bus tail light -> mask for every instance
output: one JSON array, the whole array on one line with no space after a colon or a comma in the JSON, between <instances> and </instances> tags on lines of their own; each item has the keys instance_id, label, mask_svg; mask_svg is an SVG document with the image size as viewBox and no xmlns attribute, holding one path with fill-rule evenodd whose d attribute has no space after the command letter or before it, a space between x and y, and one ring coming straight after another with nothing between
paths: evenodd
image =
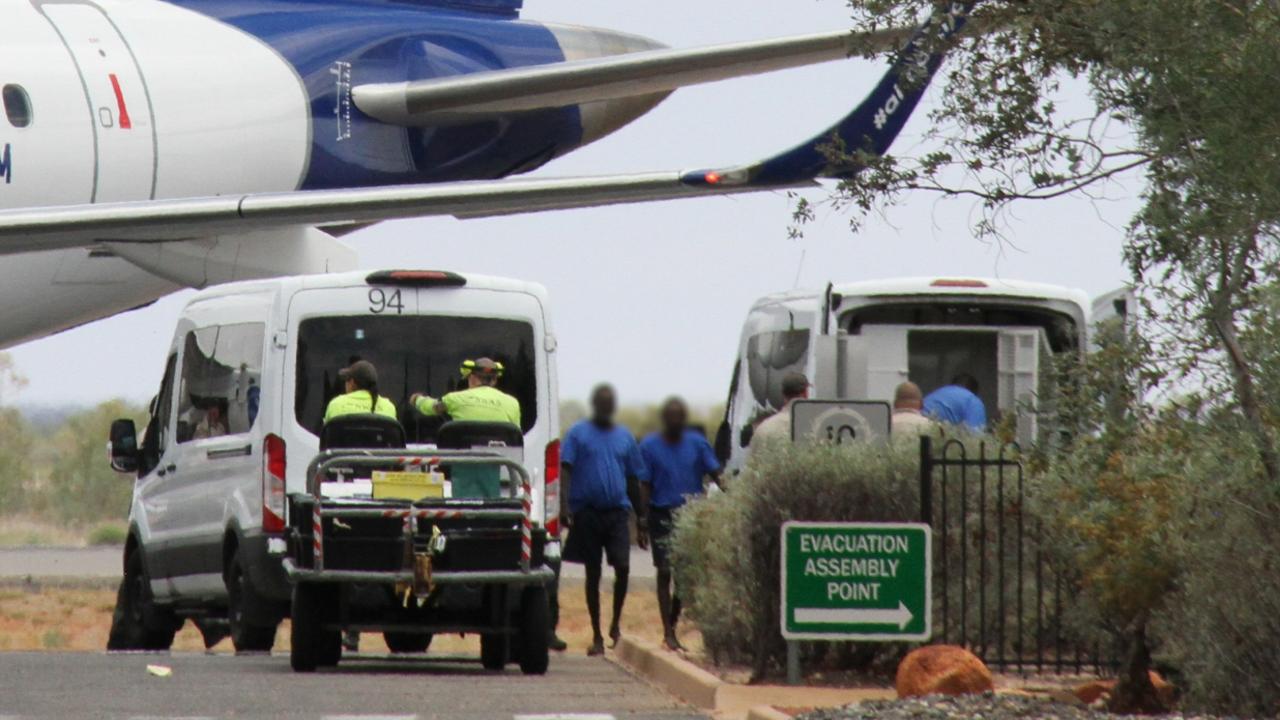
<instances>
[{"instance_id":1,"label":"bus tail light","mask_svg":"<svg viewBox=\"0 0 1280 720\"><path fill-rule=\"evenodd\" d=\"M947 279L937 279L929 284L933 287L956 288L987 288L988 284L982 280L972 279Z\"/></svg>"},{"instance_id":2,"label":"bus tail light","mask_svg":"<svg viewBox=\"0 0 1280 720\"><path fill-rule=\"evenodd\" d=\"M286 468L286 449L284 440L277 435L271 434L266 437L264 443L262 485L262 521L263 531L267 533L280 533L285 530Z\"/></svg>"},{"instance_id":3,"label":"bus tail light","mask_svg":"<svg viewBox=\"0 0 1280 720\"><path fill-rule=\"evenodd\" d=\"M368 285L386 285L428 288L439 287L454 288L466 286L468 280L463 276L452 272L432 270L392 270L374 272L367 276L366 281Z\"/></svg>"},{"instance_id":4,"label":"bus tail light","mask_svg":"<svg viewBox=\"0 0 1280 720\"><path fill-rule=\"evenodd\" d=\"M559 539L560 524L560 440L556 439L549 443L545 450L544 489L545 525L551 540Z\"/></svg>"}]
</instances>

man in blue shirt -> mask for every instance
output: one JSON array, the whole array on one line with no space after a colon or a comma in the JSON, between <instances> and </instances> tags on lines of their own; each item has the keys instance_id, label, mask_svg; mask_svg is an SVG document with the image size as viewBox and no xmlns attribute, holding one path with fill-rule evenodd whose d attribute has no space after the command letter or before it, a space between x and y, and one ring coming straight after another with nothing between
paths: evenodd
<instances>
[{"instance_id":1,"label":"man in blue shirt","mask_svg":"<svg viewBox=\"0 0 1280 720\"><path fill-rule=\"evenodd\" d=\"M986 430L987 416L985 406L977 394L979 388L978 381L970 374L962 373L953 378L952 383L936 390L925 397L923 403L923 413L928 417L939 422L963 427L978 434Z\"/></svg>"},{"instance_id":2,"label":"man in blue shirt","mask_svg":"<svg viewBox=\"0 0 1280 720\"><path fill-rule=\"evenodd\" d=\"M586 600L593 631L593 642L587 653L592 656L604 654L604 645L600 627L599 587L602 575L602 553L614 569L613 615L609 634L615 646L621 636L620 620L628 585L630 546L630 515L634 508L637 515L640 546L647 547L646 522L639 496L639 483L648 476L637 445L629 430L614 423L617 396L611 385L599 385L593 391L591 397L592 416L574 425L563 438L561 484L568 501L570 514L562 519L569 530L563 556L564 561L584 563Z\"/></svg>"},{"instance_id":3,"label":"man in blue shirt","mask_svg":"<svg viewBox=\"0 0 1280 720\"><path fill-rule=\"evenodd\" d=\"M687 428L688 408L682 399L673 396L663 404L661 412L662 431L650 434L639 445L649 473L649 481L641 484L642 496L647 500L651 549L657 574L657 594L665 644L671 650L682 650L675 630L681 607L678 595L672 592L672 574L669 558L670 537L674 523L674 512L691 498L704 494L704 478L710 476L718 485L721 469L712 448L703 435Z\"/></svg>"}]
</instances>

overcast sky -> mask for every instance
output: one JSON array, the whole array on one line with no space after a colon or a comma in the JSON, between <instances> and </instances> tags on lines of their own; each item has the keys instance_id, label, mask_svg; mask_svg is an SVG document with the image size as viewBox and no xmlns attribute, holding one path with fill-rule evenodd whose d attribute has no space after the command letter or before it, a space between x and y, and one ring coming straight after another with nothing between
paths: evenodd
<instances>
[{"instance_id":1,"label":"overcast sky","mask_svg":"<svg viewBox=\"0 0 1280 720\"><path fill-rule=\"evenodd\" d=\"M625 402L655 400L674 392L702 404L724 399L743 317L755 298L792 287L910 275L982 275L1062 284L1097 294L1119 287L1126 278L1121 262L1122 229L1135 208L1136 181L1127 188L1113 188L1103 203L1073 197L1050 204L1021 206L1008 227L1013 246L992 246L972 237L973 202L921 196L851 234L846 217L828 213L798 241L787 239L792 204L783 194L769 194L570 211L484 220L436 219L385 223L348 237L366 267L428 267L509 276L544 283L551 295L563 398L583 398L596 381L613 380ZM883 72L884 63L852 60L678 91L655 111L614 135L538 171L545 176L698 168L758 159L821 131L859 102ZM31 382L13 400L25 405L93 403L117 396L144 402L155 390L175 320L188 293L179 293L145 309L11 349L17 367ZM579 0L526 0L526 18L599 26L638 33L680 47L835 29L849 26L844 0L656 0L584 3ZM926 101L894 149L910 150L924 127Z\"/></svg>"}]
</instances>

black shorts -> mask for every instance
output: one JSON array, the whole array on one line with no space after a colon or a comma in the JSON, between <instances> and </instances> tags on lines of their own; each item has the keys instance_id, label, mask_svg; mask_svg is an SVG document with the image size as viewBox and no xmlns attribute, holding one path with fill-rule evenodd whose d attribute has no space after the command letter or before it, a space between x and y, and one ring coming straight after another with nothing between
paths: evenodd
<instances>
[{"instance_id":1,"label":"black shorts","mask_svg":"<svg viewBox=\"0 0 1280 720\"><path fill-rule=\"evenodd\" d=\"M648 516L649 537L654 566L658 569L669 569L670 540L674 527L674 513L677 508L667 508L651 507Z\"/></svg>"},{"instance_id":2,"label":"black shorts","mask_svg":"<svg viewBox=\"0 0 1280 720\"><path fill-rule=\"evenodd\" d=\"M572 513L572 522L563 552L563 560L590 566L599 566L603 555L615 570L629 569L630 545L630 511L624 507L607 510L597 510L592 507Z\"/></svg>"}]
</instances>

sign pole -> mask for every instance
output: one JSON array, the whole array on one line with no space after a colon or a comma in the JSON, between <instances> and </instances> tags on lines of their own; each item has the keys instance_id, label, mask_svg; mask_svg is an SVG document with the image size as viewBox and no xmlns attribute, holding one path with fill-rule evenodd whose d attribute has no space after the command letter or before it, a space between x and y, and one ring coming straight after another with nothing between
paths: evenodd
<instances>
[{"instance_id":1,"label":"sign pole","mask_svg":"<svg viewBox=\"0 0 1280 720\"><path fill-rule=\"evenodd\" d=\"M787 681L788 685L797 686L802 684L802 677L799 645L797 641L787 641Z\"/></svg>"}]
</instances>

